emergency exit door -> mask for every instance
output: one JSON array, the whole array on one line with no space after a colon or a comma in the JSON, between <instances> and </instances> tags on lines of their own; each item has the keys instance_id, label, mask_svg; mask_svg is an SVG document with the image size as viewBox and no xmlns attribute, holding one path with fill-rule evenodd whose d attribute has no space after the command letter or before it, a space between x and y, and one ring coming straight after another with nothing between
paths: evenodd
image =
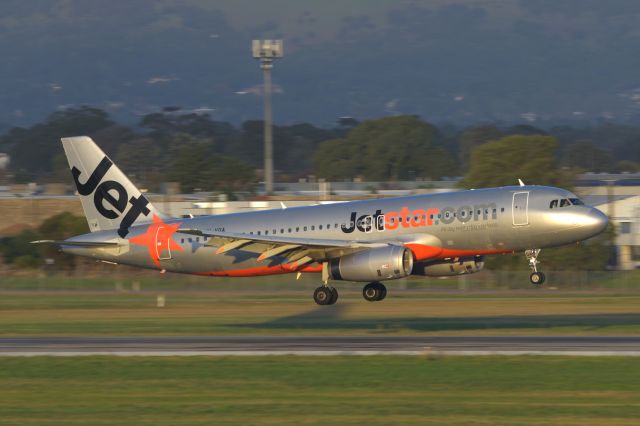
<instances>
[{"instance_id":1,"label":"emergency exit door","mask_svg":"<svg viewBox=\"0 0 640 426\"><path fill-rule=\"evenodd\" d=\"M170 247L170 238L164 231L165 227L161 226L156 229L156 237L155 241L157 258L160 260L168 260L172 258Z\"/></svg>"}]
</instances>

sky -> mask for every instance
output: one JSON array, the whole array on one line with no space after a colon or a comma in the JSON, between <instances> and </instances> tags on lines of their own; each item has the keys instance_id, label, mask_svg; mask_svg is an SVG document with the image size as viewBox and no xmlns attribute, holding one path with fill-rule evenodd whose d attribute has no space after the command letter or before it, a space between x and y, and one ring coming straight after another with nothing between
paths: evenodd
<instances>
[{"instance_id":1,"label":"sky","mask_svg":"<svg viewBox=\"0 0 640 426\"><path fill-rule=\"evenodd\" d=\"M483 122L547 124L639 121L640 95L640 2L625 0L520 1L516 0L415 1L361 0L263 0L259 1L173 0L32 0L28 1L4 0L0 5L0 127L31 125L55 111L78 105L90 105L104 109L120 121L132 123L144 115L169 106L209 114L214 118L235 123L262 117L262 75L249 50L252 38L283 38L285 56L274 64L274 121L283 124L302 122L331 126L343 115L361 120L389 115L416 114L431 122L464 125Z\"/></svg>"}]
</instances>

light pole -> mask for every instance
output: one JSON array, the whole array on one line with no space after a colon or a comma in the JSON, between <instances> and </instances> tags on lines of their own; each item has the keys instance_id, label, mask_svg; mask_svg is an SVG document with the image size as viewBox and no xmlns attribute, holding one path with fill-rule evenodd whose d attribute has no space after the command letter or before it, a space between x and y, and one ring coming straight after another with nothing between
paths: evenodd
<instances>
[{"instance_id":1,"label":"light pole","mask_svg":"<svg viewBox=\"0 0 640 426\"><path fill-rule=\"evenodd\" d=\"M265 193L270 195L273 191L273 141L272 132L271 89L271 71L274 60L283 56L283 47L282 40L252 40L252 49L253 57L260 60L260 68L263 70L264 86L263 94L264 98L264 171Z\"/></svg>"}]
</instances>

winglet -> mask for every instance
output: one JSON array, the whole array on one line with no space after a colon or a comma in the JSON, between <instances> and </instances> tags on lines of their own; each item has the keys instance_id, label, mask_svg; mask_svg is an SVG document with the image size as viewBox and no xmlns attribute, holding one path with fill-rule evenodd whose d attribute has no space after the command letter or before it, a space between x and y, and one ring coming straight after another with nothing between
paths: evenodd
<instances>
[{"instance_id":1,"label":"winglet","mask_svg":"<svg viewBox=\"0 0 640 426\"><path fill-rule=\"evenodd\" d=\"M524 182L520 179L518 179L519 185L521 186L525 186Z\"/></svg>"},{"instance_id":2,"label":"winglet","mask_svg":"<svg viewBox=\"0 0 640 426\"><path fill-rule=\"evenodd\" d=\"M280 204L282 209L286 209L287 207L284 202L280 201Z\"/></svg>"}]
</instances>

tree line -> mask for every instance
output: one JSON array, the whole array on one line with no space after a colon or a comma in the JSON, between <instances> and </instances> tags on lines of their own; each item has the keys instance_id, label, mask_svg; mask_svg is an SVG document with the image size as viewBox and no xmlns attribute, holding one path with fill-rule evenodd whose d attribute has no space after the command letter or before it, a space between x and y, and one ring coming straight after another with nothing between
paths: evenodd
<instances>
[{"instance_id":1,"label":"tree line","mask_svg":"<svg viewBox=\"0 0 640 426\"><path fill-rule=\"evenodd\" d=\"M349 120L346 124L325 128L306 123L274 126L276 181L293 181L310 175L330 180L346 180L356 178L374 181L411 180L415 179L436 180L446 177L464 176L466 185L481 186L477 176L483 167L496 171L494 162L508 154L520 141L524 148L511 161L531 170L547 170L561 180L562 171L633 172L640 169L640 127L614 124L602 124L586 128L556 127L545 130L528 125L508 126L484 124L463 128L447 125L437 126L416 116L394 116L360 122ZM10 154L11 162L3 180L18 183L33 181L44 182L69 182L68 166L59 142L60 137L75 135L90 135L119 166L139 184L151 190L158 190L163 181L178 181L185 192L198 190L251 191L261 178L263 151L263 123L259 120L249 120L238 125L214 120L208 115L184 113L174 107L143 116L134 126L114 122L103 110L85 106L52 113L45 121L26 128L10 128L0 139L0 151ZM502 141L502 146L496 147L491 161L474 166L471 161L477 148L493 141Z\"/></svg>"}]
</instances>

